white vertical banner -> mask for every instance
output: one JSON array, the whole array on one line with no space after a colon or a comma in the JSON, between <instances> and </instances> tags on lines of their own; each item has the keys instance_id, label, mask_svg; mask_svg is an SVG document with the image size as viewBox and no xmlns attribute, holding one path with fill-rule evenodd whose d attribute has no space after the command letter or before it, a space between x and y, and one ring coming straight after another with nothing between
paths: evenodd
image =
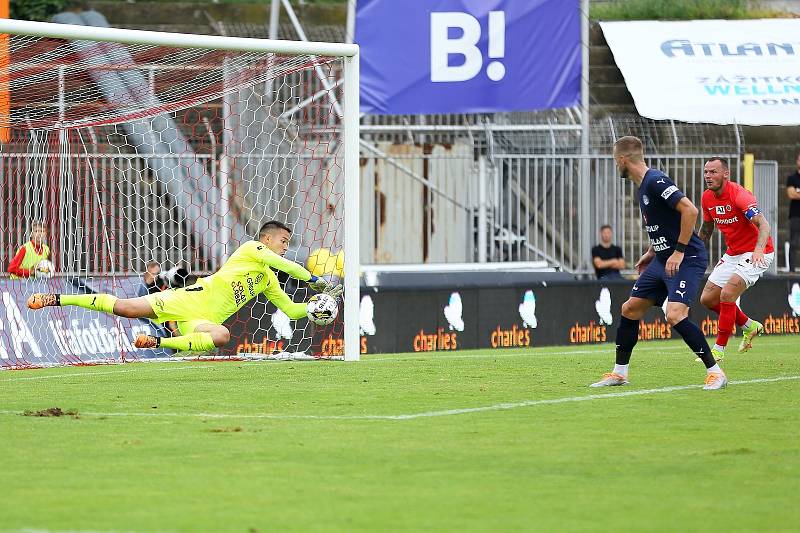
<instances>
[{"instance_id":1,"label":"white vertical banner","mask_svg":"<svg viewBox=\"0 0 800 533\"><path fill-rule=\"evenodd\" d=\"M703 20L672 22L647 21L629 22L602 22L601 27L640 114L648 118L724 124L763 125L800 125L800 19L759 19L754 20Z\"/></svg>"}]
</instances>

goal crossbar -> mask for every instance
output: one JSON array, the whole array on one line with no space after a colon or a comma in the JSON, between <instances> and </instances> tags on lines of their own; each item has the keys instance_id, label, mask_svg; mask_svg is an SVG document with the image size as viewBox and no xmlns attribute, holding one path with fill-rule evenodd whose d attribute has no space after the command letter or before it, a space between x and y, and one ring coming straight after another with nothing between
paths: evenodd
<instances>
[{"instance_id":1,"label":"goal crossbar","mask_svg":"<svg viewBox=\"0 0 800 533\"><path fill-rule=\"evenodd\" d=\"M261 39L176 33L51 23L5 19L0 19L0 34L24 35L71 40L114 42L124 44L196 48L235 51L270 52L293 55L312 54L331 56L353 57L358 54L359 46L354 44Z\"/></svg>"}]
</instances>

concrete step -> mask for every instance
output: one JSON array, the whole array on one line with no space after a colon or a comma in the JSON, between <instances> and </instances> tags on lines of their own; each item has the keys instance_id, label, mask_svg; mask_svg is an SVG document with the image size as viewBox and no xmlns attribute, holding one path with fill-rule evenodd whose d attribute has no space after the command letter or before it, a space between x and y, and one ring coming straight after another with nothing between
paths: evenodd
<instances>
[{"instance_id":1,"label":"concrete step","mask_svg":"<svg viewBox=\"0 0 800 533\"><path fill-rule=\"evenodd\" d=\"M84 0L85 9L95 9L105 15L112 24L122 27L134 26L145 21L149 24L187 24L196 20L207 21L206 13L215 20L220 21L262 24L268 24L270 15L270 2L252 0L252 3L175 2L126 2L103 0ZM339 4L310 4L294 7L295 12L304 25L313 25L332 24L344 26L346 22L347 4L343 2ZM286 13L281 9L281 20L287 21Z\"/></svg>"},{"instance_id":2,"label":"concrete step","mask_svg":"<svg viewBox=\"0 0 800 533\"><path fill-rule=\"evenodd\" d=\"M114 27L139 30L176 33L194 34L201 35L216 35L215 30L208 24L145 24L141 23L127 24L122 24L110 21L110 24Z\"/></svg>"},{"instance_id":3,"label":"concrete step","mask_svg":"<svg viewBox=\"0 0 800 533\"><path fill-rule=\"evenodd\" d=\"M748 143L761 144L779 144L783 143L796 144L799 137L800 139L800 127L764 126L744 126L743 131Z\"/></svg>"},{"instance_id":4,"label":"concrete step","mask_svg":"<svg viewBox=\"0 0 800 533\"><path fill-rule=\"evenodd\" d=\"M207 6L180 2L136 2L100 1L87 0L83 9L93 9L101 13L108 19L110 24L119 27L133 27L143 25L170 25L197 24L206 25L208 20L203 11Z\"/></svg>"},{"instance_id":5,"label":"concrete step","mask_svg":"<svg viewBox=\"0 0 800 533\"><path fill-rule=\"evenodd\" d=\"M634 103L622 104L610 104L599 102L592 104L591 111L592 118L597 119L611 115L626 114L624 115L636 114L636 109Z\"/></svg>"},{"instance_id":6,"label":"concrete step","mask_svg":"<svg viewBox=\"0 0 800 533\"><path fill-rule=\"evenodd\" d=\"M590 84L624 84L625 82L624 78L620 70L615 66L596 66L590 65L590 75L589 73Z\"/></svg>"},{"instance_id":7,"label":"concrete step","mask_svg":"<svg viewBox=\"0 0 800 533\"><path fill-rule=\"evenodd\" d=\"M616 64L611 50L606 46L590 46L589 53L589 57L590 65L601 66L615 66Z\"/></svg>"},{"instance_id":8,"label":"concrete step","mask_svg":"<svg viewBox=\"0 0 800 533\"><path fill-rule=\"evenodd\" d=\"M598 104L633 104L633 100L631 95L627 88L624 84L611 84L598 83L591 85L590 90L592 96Z\"/></svg>"}]
</instances>

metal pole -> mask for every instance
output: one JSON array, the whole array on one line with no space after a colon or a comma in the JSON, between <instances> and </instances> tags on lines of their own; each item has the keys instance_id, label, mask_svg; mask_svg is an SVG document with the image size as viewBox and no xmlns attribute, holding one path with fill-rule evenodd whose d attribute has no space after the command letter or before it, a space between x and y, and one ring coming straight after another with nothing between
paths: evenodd
<instances>
[{"instance_id":1,"label":"metal pole","mask_svg":"<svg viewBox=\"0 0 800 533\"><path fill-rule=\"evenodd\" d=\"M332 104L337 116L343 116L343 112L334 92L332 89L332 85L319 65L314 65L314 70L322 85L328 93L328 97ZM306 35L293 8L288 0L282 0L282 4L290 20L302 42L306 43L308 40ZM354 47L355 45L343 43L342 46ZM355 54L334 54L337 55L347 55L349 58ZM358 53L356 47L356 53Z\"/></svg>"},{"instance_id":2,"label":"metal pole","mask_svg":"<svg viewBox=\"0 0 800 533\"><path fill-rule=\"evenodd\" d=\"M488 233L486 195L487 191L486 168L486 162L485 157L481 156L478 163L478 226L477 230L478 246L478 263L487 263L487 234Z\"/></svg>"},{"instance_id":3,"label":"metal pole","mask_svg":"<svg viewBox=\"0 0 800 533\"><path fill-rule=\"evenodd\" d=\"M230 115L233 113L233 101L227 90L229 75L229 68L227 60L223 60L222 76L223 80L222 119L222 142L219 159L219 186L224 187L221 191L221 208L223 225L221 257L221 261L226 260L229 256L228 252L231 248L232 230L233 218L230 214L230 185L232 181L232 166L231 155L233 151L233 133L234 121ZM213 160L211 164L215 164L217 156L214 150L212 154ZM244 222L245 229L250 220Z\"/></svg>"},{"instance_id":4,"label":"metal pole","mask_svg":"<svg viewBox=\"0 0 800 533\"><path fill-rule=\"evenodd\" d=\"M215 259L218 263L211 267L215 269L223 263L227 258L227 244L230 239L230 227L227 221L229 213L229 203L227 182L225 180L227 177L218 168L217 145L215 135L207 117L203 117L203 122L207 130L210 144L210 158L209 163L211 179L213 183L217 186L220 193L220 199L218 217L219 229L217 235L218 240L215 252Z\"/></svg>"},{"instance_id":5,"label":"metal pole","mask_svg":"<svg viewBox=\"0 0 800 533\"><path fill-rule=\"evenodd\" d=\"M274 40L278 38L279 17L280 11L280 0L272 0L271 5L269 25L269 39Z\"/></svg>"},{"instance_id":6,"label":"metal pole","mask_svg":"<svg viewBox=\"0 0 800 533\"><path fill-rule=\"evenodd\" d=\"M359 147L359 54L344 59L344 112L343 116L344 156L344 183L346 207L344 211L344 297L344 361L358 361L360 357L359 315L360 293L359 279L360 275L360 200L359 196L360 180Z\"/></svg>"},{"instance_id":7,"label":"metal pole","mask_svg":"<svg viewBox=\"0 0 800 533\"><path fill-rule=\"evenodd\" d=\"M346 35L346 43L351 44L354 42L355 21L356 9L356 0L348 0L347 5Z\"/></svg>"},{"instance_id":8,"label":"metal pole","mask_svg":"<svg viewBox=\"0 0 800 533\"><path fill-rule=\"evenodd\" d=\"M581 237L578 241L581 248L579 254L581 270L589 271L590 263L590 251L592 230L591 225L591 215L592 207L591 203L590 170L589 154L590 150L589 54L589 0L581 0L582 73L581 78L581 105L582 109L581 124L582 129L581 138L581 166L579 195L581 208L578 214L580 218L580 229Z\"/></svg>"}]
</instances>

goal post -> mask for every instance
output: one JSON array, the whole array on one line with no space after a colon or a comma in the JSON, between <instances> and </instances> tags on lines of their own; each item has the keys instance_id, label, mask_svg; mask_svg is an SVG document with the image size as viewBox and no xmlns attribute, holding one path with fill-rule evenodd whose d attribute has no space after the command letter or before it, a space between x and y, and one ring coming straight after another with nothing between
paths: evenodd
<instances>
[{"instance_id":1,"label":"goal post","mask_svg":"<svg viewBox=\"0 0 800 533\"><path fill-rule=\"evenodd\" d=\"M342 340L344 360L359 360L359 50L357 45L181 34L93 26L79 15L65 14L61 24L0 19L0 36L7 40L8 58L0 66L0 85L9 92L9 105L0 107L0 129L11 131L8 143L0 139L0 173L0 254L5 267L29 235L31 223L44 223L56 273L54 279L0 279L5 305L16 310L0 316L0 367L124 360L141 357L127 342L133 331L146 327L134 321L103 318L79 308L62 308L47 319L36 318L19 304L29 292L110 291L132 296L149 262L185 267L193 276L213 274L238 244L255 237L260 224L274 218L295 228L288 257L323 275L342 279L345 288L341 317L325 334ZM273 349L314 350L320 334L312 325L290 326L264 318L265 305L240 310L245 316L231 318L241 331L259 328L259 335L243 342ZM308 296L305 285L282 280L288 293L298 302ZM111 340L86 339L93 334Z\"/></svg>"},{"instance_id":2,"label":"goal post","mask_svg":"<svg viewBox=\"0 0 800 533\"><path fill-rule=\"evenodd\" d=\"M344 127L345 143L345 169L349 169L350 179L345 178L345 197L349 205L354 205L356 209L345 209L345 236L344 285L345 291L344 308L345 322L344 327L345 361L358 361L360 356L359 319L360 287L360 244L359 240L360 228L359 207L360 203L359 152L359 116L359 61L358 48L354 54L344 58L345 96L345 108L353 111L349 114L345 111Z\"/></svg>"}]
</instances>

